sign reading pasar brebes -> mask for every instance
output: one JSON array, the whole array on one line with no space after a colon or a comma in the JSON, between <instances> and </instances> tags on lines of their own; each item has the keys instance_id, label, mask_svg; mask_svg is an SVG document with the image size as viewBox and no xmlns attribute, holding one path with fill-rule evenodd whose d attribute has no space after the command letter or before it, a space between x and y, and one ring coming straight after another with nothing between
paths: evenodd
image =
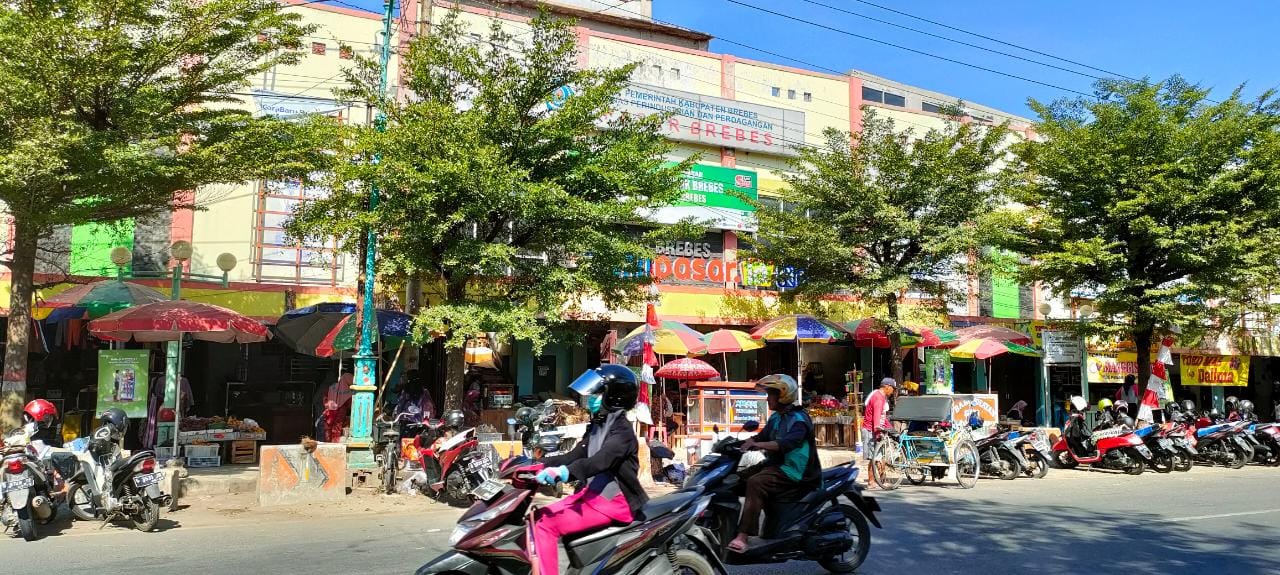
<instances>
[{"instance_id":1,"label":"sign reading pasar brebes","mask_svg":"<svg viewBox=\"0 0 1280 575\"><path fill-rule=\"evenodd\" d=\"M663 125L662 131L665 136L675 140L783 155L797 155L793 148L805 142L805 119L804 112L742 102L646 85L630 84L616 97L615 106L618 111L639 115L669 112L673 114Z\"/></svg>"}]
</instances>

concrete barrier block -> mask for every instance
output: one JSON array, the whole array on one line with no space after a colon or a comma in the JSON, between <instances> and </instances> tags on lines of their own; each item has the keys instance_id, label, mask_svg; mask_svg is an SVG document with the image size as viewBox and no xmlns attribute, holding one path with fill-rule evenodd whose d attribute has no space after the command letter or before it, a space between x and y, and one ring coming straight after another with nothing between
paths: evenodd
<instances>
[{"instance_id":1,"label":"concrete barrier block","mask_svg":"<svg viewBox=\"0 0 1280 575\"><path fill-rule=\"evenodd\" d=\"M345 498L348 479L346 445L331 443L320 443L310 454L299 445L278 445L262 446L260 453L260 475L258 485L258 499L261 506L280 505L338 500Z\"/></svg>"}]
</instances>

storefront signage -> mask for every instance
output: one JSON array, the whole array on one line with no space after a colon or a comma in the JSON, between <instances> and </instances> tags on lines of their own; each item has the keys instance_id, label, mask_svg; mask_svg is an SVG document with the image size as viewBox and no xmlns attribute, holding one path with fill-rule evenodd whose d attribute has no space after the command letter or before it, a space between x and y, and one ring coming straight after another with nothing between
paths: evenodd
<instances>
[{"instance_id":1,"label":"storefront signage","mask_svg":"<svg viewBox=\"0 0 1280 575\"><path fill-rule=\"evenodd\" d=\"M671 113L661 130L666 137L675 140L790 156L798 155L793 148L805 143L805 112L779 108L639 84L629 84L616 99L615 108L621 112L642 115L658 113Z\"/></svg>"},{"instance_id":2,"label":"storefront signage","mask_svg":"<svg viewBox=\"0 0 1280 575\"><path fill-rule=\"evenodd\" d=\"M724 234L719 231L708 233L698 240L680 240L653 246L656 257L639 261L627 271L619 272L623 277L648 276L661 283L668 284L714 286L723 288L726 283L746 288L773 290L791 289L798 285L802 272L788 266L776 266L752 260L738 261L726 261L724 254ZM638 228L632 228L632 232L638 236L644 232Z\"/></svg>"},{"instance_id":3,"label":"storefront signage","mask_svg":"<svg viewBox=\"0 0 1280 575\"><path fill-rule=\"evenodd\" d=\"M1042 330L1040 334L1041 344L1044 351L1044 364L1080 363L1081 354L1081 338L1072 331L1050 330Z\"/></svg>"},{"instance_id":4,"label":"storefront signage","mask_svg":"<svg viewBox=\"0 0 1280 575\"><path fill-rule=\"evenodd\" d=\"M1123 384L1125 376L1138 373L1136 352L1090 352L1087 357L1087 370L1090 383L1115 384Z\"/></svg>"},{"instance_id":5,"label":"storefront signage","mask_svg":"<svg viewBox=\"0 0 1280 575\"><path fill-rule=\"evenodd\" d=\"M97 400L96 412L100 413L109 409L117 407L122 409L129 418L147 418L149 378L149 350L100 350L98 361Z\"/></svg>"},{"instance_id":6,"label":"storefront signage","mask_svg":"<svg viewBox=\"0 0 1280 575\"><path fill-rule=\"evenodd\" d=\"M999 415L998 396L994 394L963 394L952 396L951 416L953 424L959 426L968 426L970 414L976 413L983 423L984 427L994 426L1000 419Z\"/></svg>"},{"instance_id":7,"label":"storefront signage","mask_svg":"<svg viewBox=\"0 0 1280 575\"><path fill-rule=\"evenodd\" d=\"M257 89L252 91L257 109L256 116L272 116L283 119L299 118L312 114L330 114L347 108L342 103L328 98L314 98Z\"/></svg>"},{"instance_id":8,"label":"storefront signage","mask_svg":"<svg viewBox=\"0 0 1280 575\"><path fill-rule=\"evenodd\" d=\"M746 199L754 200L758 198L757 175L752 171L698 164L689 168L684 174L681 198L672 205L655 210L650 216L654 222L673 224L690 218L720 229L744 231L756 231L755 207Z\"/></svg>"},{"instance_id":9,"label":"storefront signage","mask_svg":"<svg viewBox=\"0 0 1280 575\"><path fill-rule=\"evenodd\" d=\"M1248 386L1249 356L1194 355L1182 354L1180 360L1181 384L1185 386Z\"/></svg>"}]
</instances>

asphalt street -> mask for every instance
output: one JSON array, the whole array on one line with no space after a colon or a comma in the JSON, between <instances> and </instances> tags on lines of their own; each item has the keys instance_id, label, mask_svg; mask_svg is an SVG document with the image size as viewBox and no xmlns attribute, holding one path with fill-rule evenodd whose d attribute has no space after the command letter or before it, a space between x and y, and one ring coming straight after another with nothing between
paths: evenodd
<instances>
[{"instance_id":1,"label":"asphalt street","mask_svg":"<svg viewBox=\"0 0 1280 575\"><path fill-rule=\"evenodd\" d=\"M1046 479L983 480L971 491L948 485L905 486L893 493L868 492L881 501L884 530L874 530L870 556L860 572L869 574L910 572L945 573L1276 573L1275 543L1280 541L1280 469L1250 467L1237 471L1196 467L1189 473L1132 477L1101 471L1053 470ZM191 573L249 574L268 573L409 573L443 550L458 512L420 498L365 496L339 505L260 509L247 500L196 502L192 507L164 517L156 533L140 533L119 525L106 526L62 521L46 527L46 538L32 543L0 535L0 558L7 573L82 572L148 574ZM732 568L732 574L816 574L824 572L811 562Z\"/></svg>"}]
</instances>

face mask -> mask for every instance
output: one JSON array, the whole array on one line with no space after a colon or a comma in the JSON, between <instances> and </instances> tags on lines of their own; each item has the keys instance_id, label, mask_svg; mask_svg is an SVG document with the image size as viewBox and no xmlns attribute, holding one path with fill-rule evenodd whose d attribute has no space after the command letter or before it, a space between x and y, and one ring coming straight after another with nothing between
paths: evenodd
<instances>
[{"instance_id":1,"label":"face mask","mask_svg":"<svg viewBox=\"0 0 1280 575\"><path fill-rule=\"evenodd\" d=\"M603 407L603 397L598 393L582 397L582 404L590 413L595 414Z\"/></svg>"}]
</instances>

